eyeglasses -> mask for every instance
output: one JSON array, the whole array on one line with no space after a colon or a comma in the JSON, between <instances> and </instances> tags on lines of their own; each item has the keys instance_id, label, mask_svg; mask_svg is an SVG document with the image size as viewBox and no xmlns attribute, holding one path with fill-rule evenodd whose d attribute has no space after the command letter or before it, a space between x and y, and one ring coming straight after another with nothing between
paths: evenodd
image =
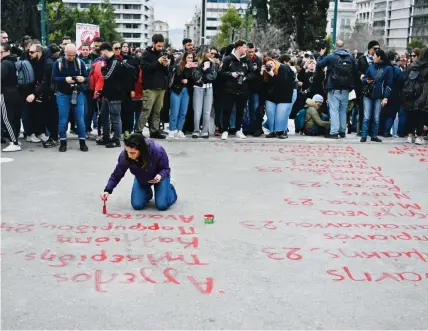
<instances>
[{"instance_id":1,"label":"eyeglasses","mask_svg":"<svg viewBox=\"0 0 428 331\"><path fill-rule=\"evenodd\" d=\"M118 47L115 47L114 50L120 50L122 48Z\"/></svg>"},{"instance_id":2,"label":"eyeglasses","mask_svg":"<svg viewBox=\"0 0 428 331\"><path fill-rule=\"evenodd\" d=\"M212 52L209 54L213 55L217 55L217 53L216 52Z\"/></svg>"}]
</instances>

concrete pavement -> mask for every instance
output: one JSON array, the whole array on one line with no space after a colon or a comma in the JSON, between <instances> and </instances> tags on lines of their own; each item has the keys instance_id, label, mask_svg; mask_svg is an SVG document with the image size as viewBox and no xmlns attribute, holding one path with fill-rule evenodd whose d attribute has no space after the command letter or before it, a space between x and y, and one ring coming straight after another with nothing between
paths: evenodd
<instances>
[{"instance_id":1,"label":"concrete pavement","mask_svg":"<svg viewBox=\"0 0 428 331\"><path fill-rule=\"evenodd\" d=\"M245 141L161 141L169 155L179 201L167 212L158 212L152 202L145 211L133 211L130 205L131 173L126 175L107 203L107 215L102 215L102 204L99 197L116 163L120 149L108 150L89 142L89 153L79 152L77 141L69 141L69 152L63 153L24 143L23 152L1 155L14 161L1 163L2 185L2 257L2 329L427 329L428 259L428 147L406 146L401 143L357 144L357 138L335 141L291 135L287 141L261 139ZM204 225L203 214L215 213L215 224Z\"/></svg>"}]
</instances>

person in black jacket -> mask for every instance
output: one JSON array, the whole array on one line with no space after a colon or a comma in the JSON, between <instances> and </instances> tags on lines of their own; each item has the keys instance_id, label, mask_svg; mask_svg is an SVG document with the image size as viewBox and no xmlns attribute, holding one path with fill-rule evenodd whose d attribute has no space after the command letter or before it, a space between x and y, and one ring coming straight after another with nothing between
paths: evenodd
<instances>
[{"instance_id":1,"label":"person in black jacket","mask_svg":"<svg viewBox=\"0 0 428 331\"><path fill-rule=\"evenodd\" d=\"M271 132L265 138L271 138L276 137L280 139L284 139L288 138L287 130L288 128L288 121L292 106L292 100L294 85L294 74L290 68L287 65L281 64L269 57L265 57L263 60L263 65L261 71L264 82L264 96L268 127Z\"/></svg>"},{"instance_id":2,"label":"person in black jacket","mask_svg":"<svg viewBox=\"0 0 428 331\"><path fill-rule=\"evenodd\" d=\"M262 76L260 73L262 65L262 60L255 53L255 47L253 43L249 43L247 53L249 59L250 59L253 66L254 74L253 80L249 82L249 87L248 110L249 118L248 129L247 133L256 137L260 137L263 133L262 127L263 117L263 111L260 110L260 94L262 82Z\"/></svg>"},{"instance_id":3,"label":"person in black jacket","mask_svg":"<svg viewBox=\"0 0 428 331\"><path fill-rule=\"evenodd\" d=\"M123 94L123 86L127 85L124 80L123 69L121 63L118 58L114 54L112 44L105 42L100 47L101 56L105 59L105 66L103 66L101 70L104 78L104 83L102 92L103 100L101 108L103 132L103 139L96 143L100 145L104 145L108 148L120 147L120 140L122 131L121 110L121 106ZM110 120L114 134L114 138L110 140Z\"/></svg>"},{"instance_id":4,"label":"person in black jacket","mask_svg":"<svg viewBox=\"0 0 428 331\"><path fill-rule=\"evenodd\" d=\"M16 55L10 55L11 49L10 45L6 43L2 43L0 48L1 54L0 53L1 63L1 95L0 99L2 132L4 130L8 132L10 140L11 141L9 146L3 149L3 152L11 152L20 151L21 147L18 141L19 132L18 131L19 126L15 123L21 119L16 117L22 104L19 92L17 86L18 85L15 64L18 59Z\"/></svg>"},{"instance_id":5,"label":"person in black jacket","mask_svg":"<svg viewBox=\"0 0 428 331\"><path fill-rule=\"evenodd\" d=\"M228 138L230 121L230 117L234 104L236 108L236 118L235 129L231 133L235 132L237 138L242 139L246 138L241 129L245 105L246 105L248 98L248 84L254 77L254 73L253 64L246 54L247 49L245 41L240 40L234 43L234 49L230 55L225 58L220 72L224 83L224 99L223 120L222 135L221 139L225 140Z\"/></svg>"},{"instance_id":6,"label":"person in black jacket","mask_svg":"<svg viewBox=\"0 0 428 331\"><path fill-rule=\"evenodd\" d=\"M35 83L32 93L27 96L26 100L29 104L29 115L30 129L29 134L34 133L40 134L38 138L42 141L45 148L51 148L59 145L58 136L58 109L51 82L54 61L50 56L50 50L44 51L41 45L37 44L33 44L30 48L29 53L35 76ZM34 142L35 136L27 136L27 141ZM50 135L49 138L44 134L47 127Z\"/></svg>"},{"instance_id":7,"label":"person in black jacket","mask_svg":"<svg viewBox=\"0 0 428 331\"><path fill-rule=\"evenodd\" d=\"M142 133L143 130L148 119L151 114L150 133L150 137L157 139L165 139L166 137L160 133L160 113L162 109L164 97L167 85L167 79L169 72L170 61L167 55L163 52L164 42L164 37L159 34L155 34L152 38L152 47L148 47L145 51L142 58L142 83L144 96L143 99L143 109L138 121L136 132Z\"/></svg>"}]
</instances>

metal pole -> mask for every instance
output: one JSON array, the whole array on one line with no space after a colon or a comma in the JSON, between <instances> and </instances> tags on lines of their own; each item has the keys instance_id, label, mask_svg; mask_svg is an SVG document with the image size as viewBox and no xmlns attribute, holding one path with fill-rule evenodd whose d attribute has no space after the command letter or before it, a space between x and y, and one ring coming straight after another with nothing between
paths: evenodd
<instances>
[{"instance_id":1,"label":"metal pole","mask_svg":"<svg viewBox=\"0 0 428 331\"><path fill-rule=\"evenodd\" d=\"M40 0L41 8L41 42L44 47L46 44L46 30L45 13L45 0Z\"/></svg>"},{"instance_id":2,"label":"metal pole","mask_svg":"<svg viewBox=\"0 0 428 331\"><path fill-rule=\"evenodd\" d=\"M336 42L336 33L337 25L338 7L338 0L335 0L334 15L333 35L332 38L332 48L333 50Z\"/></svg>"}]
</instances>

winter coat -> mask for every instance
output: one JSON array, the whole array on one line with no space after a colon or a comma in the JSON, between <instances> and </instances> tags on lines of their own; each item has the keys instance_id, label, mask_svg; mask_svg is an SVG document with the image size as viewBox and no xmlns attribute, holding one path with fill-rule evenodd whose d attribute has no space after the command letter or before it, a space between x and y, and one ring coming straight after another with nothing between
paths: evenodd
<instances>
[{"instance_id":1,"label":"winter coat","mask_svg":"<svg viewBox=\"0 0 428 331\"><path fill-rule=\"evenodd\" d=\"M106 192L111 194L124 176L128 169L133 174L143 188L144 187L150 185L148 181L154 179L156 175L160 175L164 178L170 176L170 170L168 157L163 147L157 144L152 140L146 138L146 142L149 147L149 164L143 168L136 162L132 160L126 160L125 155L126 151L122 151L118 158L118 162L104 190Z\"/></svg>"},{"instance_id":2,"label":"winter coat","mask_svg":"<svg viewBox=\"0 0 428 331\"><path fill-rule=\"evenodd\" d=\"M377 63L372 63L367 70L365 75L362 80L363 85L367 85L367 79L375 80L371 83L375 85L373 85L371 94L368 97L372 99L382 99L384 98L389 99L391 93L393 81L393 71L391 66L382 61Z\"/></svg>"},{"instance_id":3,"label":"winter coat","mask_svg":"<svg viewBox=\"0 0 428 331\"><path fill-rule=\"evenodd\" d=\"M33 68L34 73L35 77L35 83L33 87L33 92L36 97L47 96L51 96L54 94L54 90L52 88L52 71L54 63L53 59L49 57L47 53L43 53L41 58L38 60L31 60L30 62Z\"/></svg>"},{"instance_id":4,"label":"winter coat","mask_svg":"<svg viewBox=\"0 0 428 331\"><path fill-rule=\"evenodd\" d=\"M192 85L193 78L192 73L197 69L195 68L188 68L184 67L182 71L179 72L179 67L178 65L174 65L172 69L172 73L174 76L174 80L171 89L175 94L179 95L183 89L184 88L190 88L188 87ZM187 79L187 84L183 84L181 81L184 79Z\"/></svg>"},{"instance_id":5,"label":"winter coat","mask_svg":"<svg viewBox=\"0 0 428 331\"><path fill-rule=\"evenodd\" d=\"M89 89L94 92L94 94L93 99L97 98L98 92L101 92L103 88L104 83L104 79L103 75L101 71L102 66L106 64L102 58L97 58L91 65L93 69L91 71L89 77Z\"/></svg>"},{"instance_id":6,"label":"winter coat","mask_svg":"<svg viewBox=\"0 0 428 331\"><path fill-rule=\"evenodd\" d=\"M321 118L321 110L315 102L311 99L307 99L305 107L306 109L305 121L304 130L307 131L311 129L316 125L320 127L329 128L330 126L330 122L328 121L323 121Z\"/></svg>"},{"instance_id":7,"label":"winter coat","mask_svg":"<svg viewBox=\"0 0 428 331\"><path fill-rule=\"evenodd\" d=\"M418 98L414 101L412 107L408 110L415 111L423 111L428 112L428 62L425 62L417 61L411 65L410 71L411 70L415 70L420 71L420 76L422 88L422 93L419 98Z\"/></svg>"},{"instance_id":8,"label":"winter coat","mask_svg":"<svg viewBox=\"0 0 428 331\"><path fill-rule=\"evenodd\" d=\"M260 75L262 64L262 60L258 57L255 54L254 56L251 60L251 61L253 65L254 74L254 78L249 82L249 92L255 94L256 94L260 93L262 84L263 82L263 78L261 74Z\"/></svg>"},{"instance_id":9,"label":"winter coat","mask_svg":"<svg viewBox=\"0 0 428 331\"><path fill-rule=\"evenodd\" d=\"M5 57L1 60L1 94L5 93L10 90L11 91L18 91L17 86L18 85L17 78L17 73L15 65L18 59L17 55L12 54Z\"/></svg>"},{"instance_id":10,"label":"winter coat","mask_svg":"<svg viewBox=\"0 0 428 331\"><path fill-rule=\"evenodd\" d=\"M277 104L282 103L291 103L292 99L293 91L295 86L294 81L294 74L290 67L283 64L279 64L278 73L271 76L267 73L267 80L262 84L264 84L263 88L264 100L270 101Z\"/></svg>"},{"instance_id":11,"label":"winter coat","mask_svg":"<svg viewBox=\"0 0 428 331\"><path fill-rule=\"evenodd\" d=\"M164 66L157 60L162 56L161 52L155 52L152 47L148 47L143 54L141 61L143 84L143 90L148 89L167 89L167 83L169 70L168 66Z\"/></svg>"},{"instance_id":12,"label":"winter coat","mask_svg":"<svg viewBox=\"0 0 428 331\"><path fill-rule=\"evenodd\" d=\"M248 94L248 86L250 81L254 79L255 75L252 63L250 59L245 55L238 58L233 50L232 54L231 54L224 58L222 67L220 73L223 79L223 86L224 92L232 94ZM241 73L245 79L242 80L242 84L239 84L240 79L232 77L232 72Z\"/></svg>"},{"instance_id":13,"label":"winter coat","mask_svg":"<svg viewBox=\"0 0 428 331\"><path fill-rule=\"evenodd\" d=\"M67 61L64 57L60 57L53 65L52 77L52 81L57 87L57 91L71 96L73 89L70 84L65 81L66 77L81 76L85 78L85 82L77 84L79 92L85 92L86 87L85 85L88 81L88 75L85 64L78 58L77 58L71 62ZM81 61L79 66L78 61Z\"/></svg>"}]
</instances>

